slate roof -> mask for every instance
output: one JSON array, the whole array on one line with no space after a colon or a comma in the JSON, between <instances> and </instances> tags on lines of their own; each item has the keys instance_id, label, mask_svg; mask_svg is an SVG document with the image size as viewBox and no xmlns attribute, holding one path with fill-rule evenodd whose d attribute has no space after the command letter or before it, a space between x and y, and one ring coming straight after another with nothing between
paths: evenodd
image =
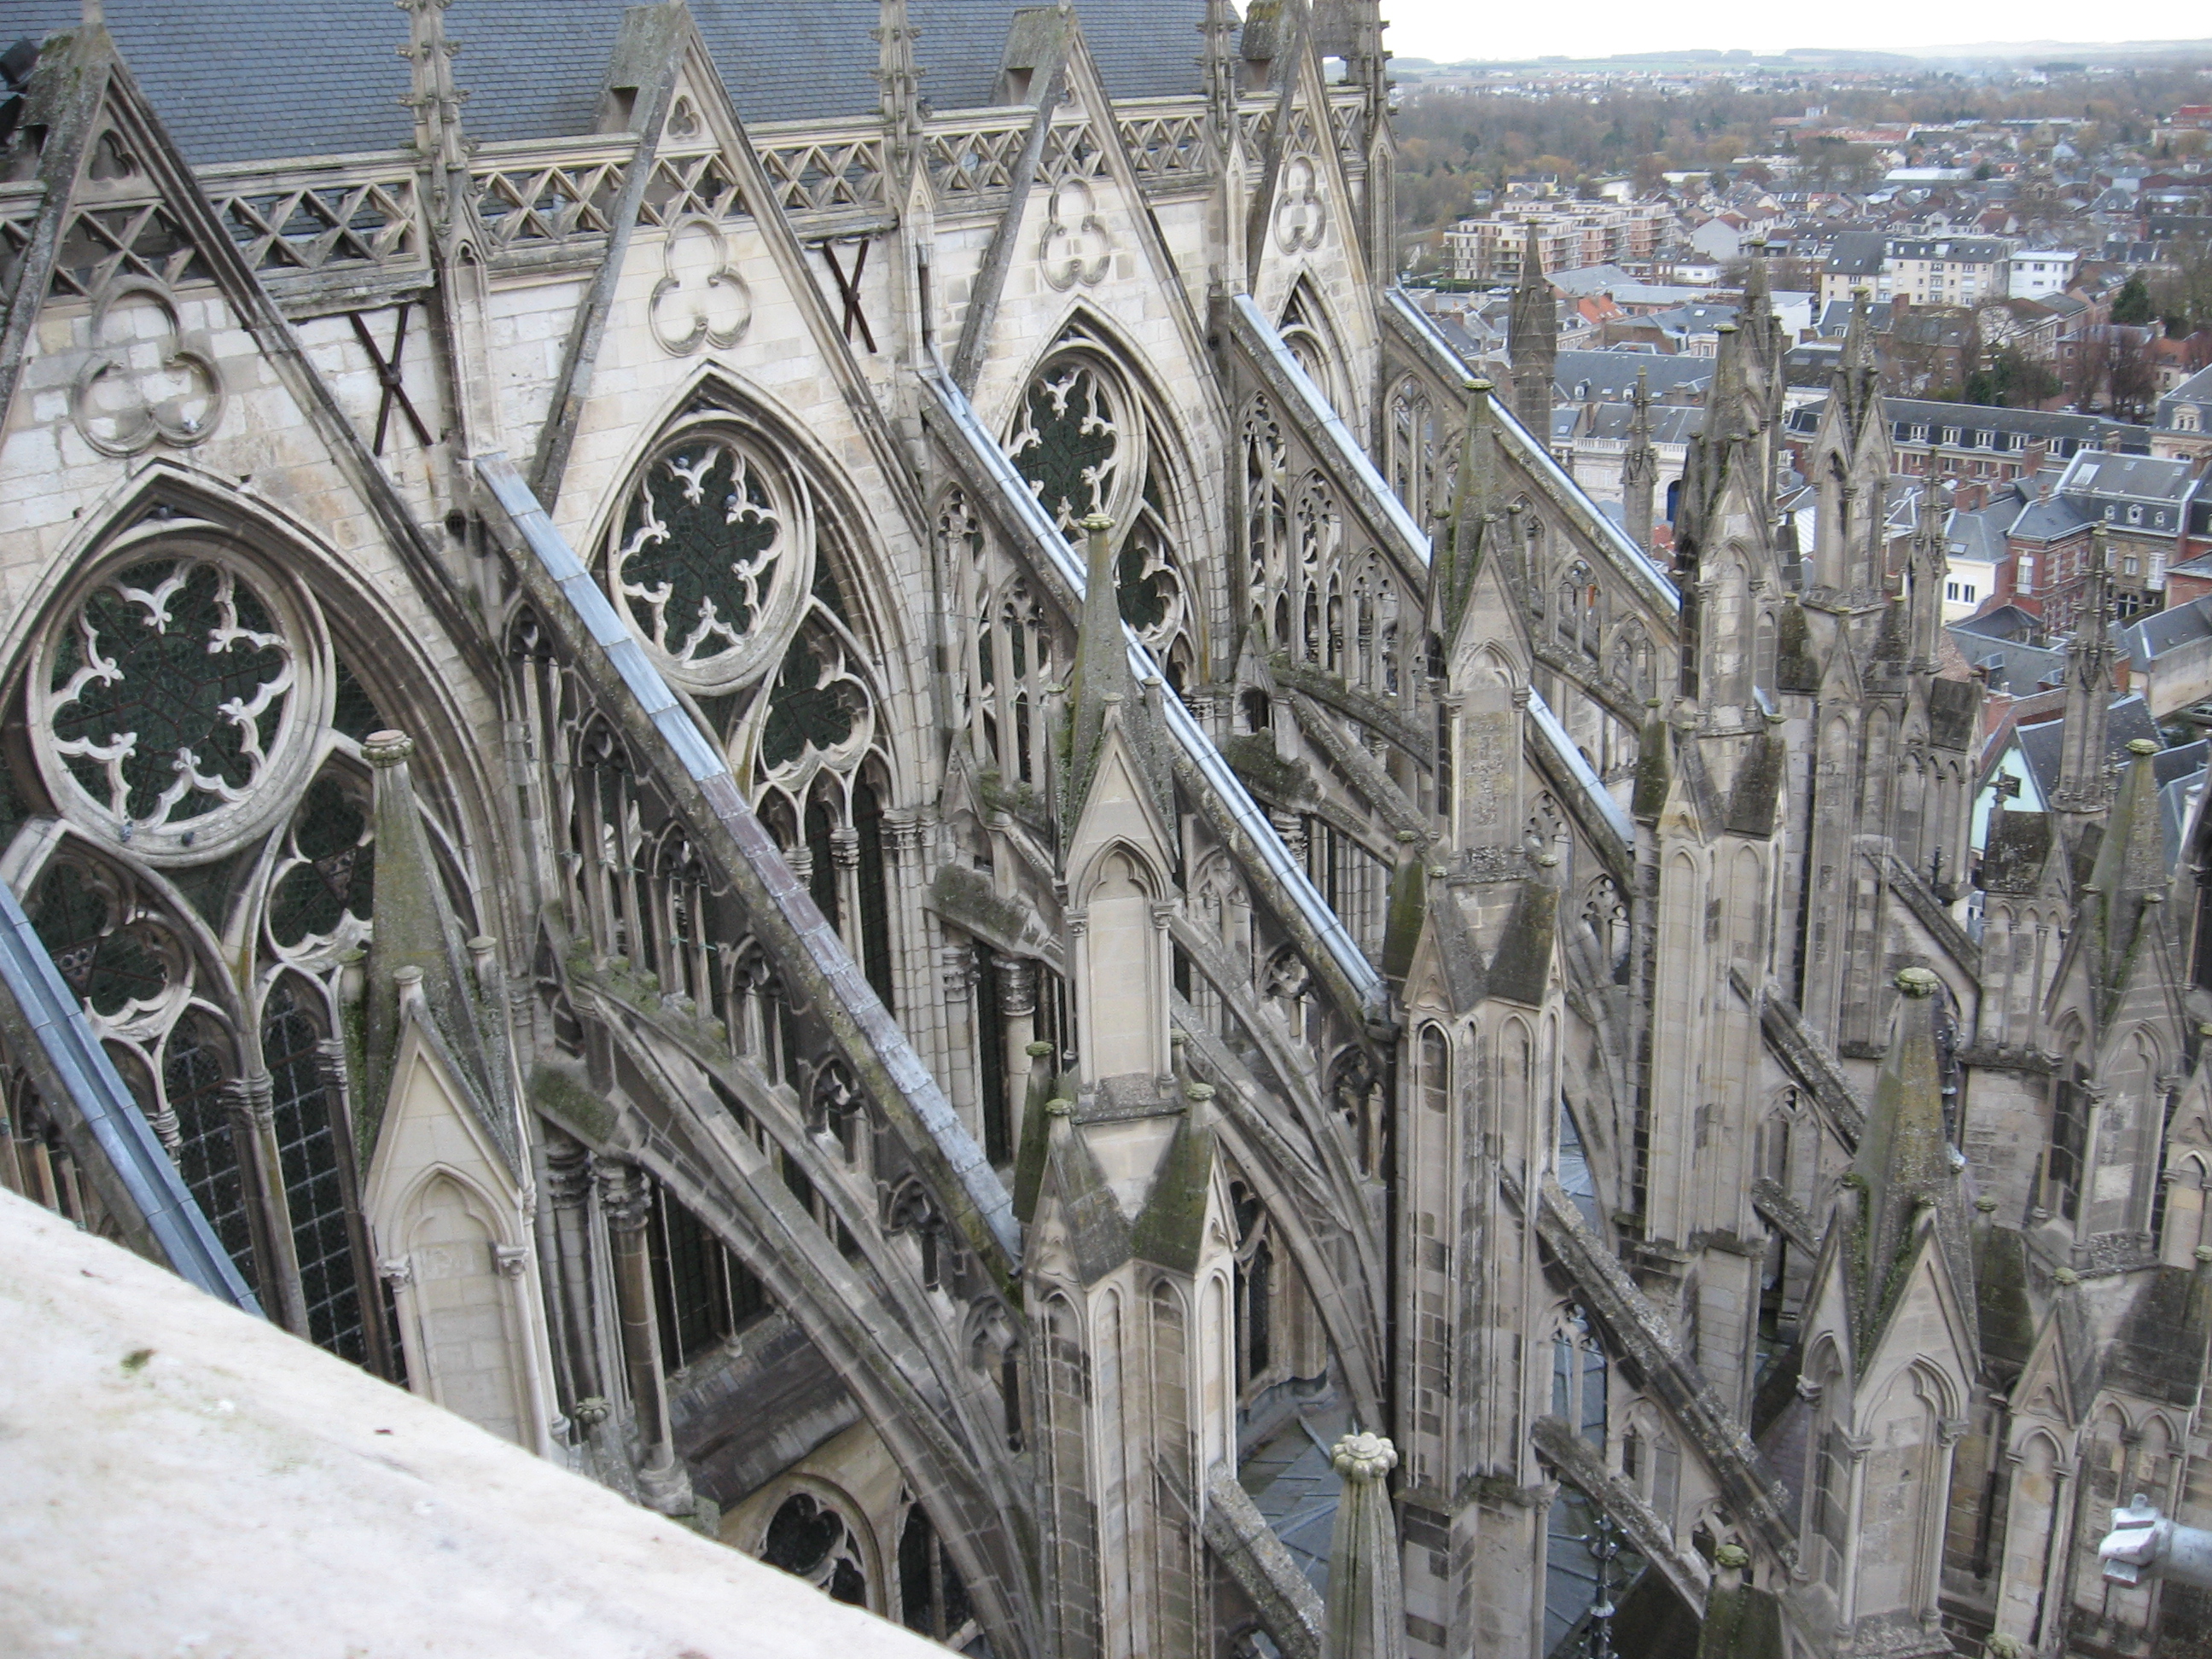
<instances>
[{"instance_id":1,"label":"slate roof","mask_svg":"<svg viewBox=\"0 0 2212 1659\"><path fill-rule=\"evenodd\" d=\"M2175 504L2185 501L2195 485L2191 464L2182 459L2112 453L2102 451L2084 451L2076 455L2061 486L2062 490L2102 496L2118 496L2129 501Z\"/></svg>"},{"instance_id":2,"label":"slate roof","mask_svg":"<svg viewBox=\"0 0 2212 1659\"><path fill-rule=\"evenodd\" d=\"M1954 509L1947 527L1947 551L1949 557L1995 564L2005 553L2005 525L2014 514L2009 504L2002 504L1973 512Z\"/></svg>"},{"instance_id":3,"label":"slate roof","mask_svg":"<svg viewBox=\"0 0 2212 1659\"><path fill-rule=\"evenodd\" d=\"M1573 422L1562 435L1626 441L1630 439L1634 414L1632 404L1624 402L1602 402L1593 404L1562 406ZM1648 410L1651 437L1654 446L1681 445L1702 428L1705 410L1700 406L1654 405Z\"/></svg>"},{"instance_id":4,"label":"slate roof","mask_svg":"<svg viewBox=\"0 0 2212 1659\"><path fill-rule=\"evenodd\" d=\"M2071 496L2056 495L2027 504L2013 524L2010 533L2019 538L2047 541L2059 539L2081 529L2093 521L2094 515L2085 503Z\"/></svg>"},{"instance_id":5,"label":"slate roof","mask_svg":"<svg viewBox=\"0 0 2212 1659\"><path fill-rule=\"evenodd\" d=\"M2019 698L2063 683L2066 659L2063 651L2008 640L1991 639L1960 632L1960 623L1948 630L1970 664L1987 669L1990 689Z\"/></svg>"},{"instance_id":6,"label":"slate roof","mask_svg":"<svg viewBox=\"0 0 2212 1659\"><path fill-rule=\"evenodd\" d=\"M331 155L404 146L411 137L406 67L395 52L408 39L404 15L374 0L108 0L105 15L127 62L189 160L197 165ZM629 0L453 0L446 19L470 138L491 143L586 134L594 129L599 89ZM875 112L878 0L806 0L802 5L751 0L691 0L690 10L742 116L750 122L848 118ZM1109 94L1126 100L1197 93L1202 0L1078 0L1076 10ZM1016 0L910 0L926 99L940 111L989 103ZM0 36L40 38L79 23L81 0L15 0Z\"/></svg>"},{"instance_id":7,"label":"slate roof","mask_svg":"<svg viewBox=\"0 0 2212 1659\"><path fill-rule=\"evenodd\" d=\"M1875 276L1881 271L1885 258L1887 239L1879 233L1849 232L1838 234L1825 269L1828 275Z\"/></svg>"},{"instance_id":8,"label":"slate roof","mask_svg":"<svg viewBox=\"0 0 2212 1659\"><path fill-rule=\"evenodd\" d=\"M1644 352L1563 350L1557 354L1554 365L1554 395L1559 401L1577 403L1594 398L1601 402L1626 402L1632 394L1640 371L1645 374L1651 398L1702 397L1710 386L1715 368L1715 359L1682 357Z\"/></svg>"},{"instance_id":9,"label":"slate roof","mask_svg":"<svg viewBox=\"0 0 2212 1659\"><path fill-rule=\"evenodd\" d=\"M1610 292L1630 284L1632 280L1618 264L1603 264L1546 274L1547 280L1561 294L1571 297L1581 297Z\"/></svg>"},{"instance_id":10,"label":"slate roof","mask_svg":"<svg viewBox=\"0 0 2212 1659\"><path fill-rule=\"evenodd\" d=\"M2111 453L2142 453L2148 447L2146 429L2093 416L2057 412L1884 396L1884 408L1898 441L1913 441L1906 435L1912 426L1927 426L1931 436L1940 436L1942 427L1959 427L1962 442L1971 447L1998 448L1998 445L1978 445L1975 434L2022 434L2027 441L2043 440L2063 457L2083 447L2100 447ZM1817 432L1825 398L1797 405L1785 417L1790 431L1808 435Z\"/></svg>"},{"instance_id":11,"label":"slate roof","mask_svg":"<svg viewBox=\"0 0 2212 1659\"><path fill-rule=\"evenodd\" d=\"M2186 645L2212 638L2212 597L2208 597L2138 619L2118 630L2118 642L2138 665L2146 665Z\"/></svg>"},{"instance_id":12,"label":"slate roof","mask_svg":"<svg viewBox=\"0 0 2212 1659\"><path fill-rule=\"evenodd\" d=\"M2061 718L2015 730L2015 740L2045 800L2048 800L2057 787L2061 775L2064 721ZM2116 766L2128 760L2127 743L2138 739L2160 740L2156 726L2142 696L2131 694L2113 700L2107 714L2107 751L2111 763Z\"/></svg>"},{"instance_id":13,"label":"slate roof","mask_svg":"<svg viewBox=\"0 0 2212 1659\"><path fill-rule=\"evenodd\" d=\"M2032 613L2014 605L2005 605L1950 625L1953 632L1975 635L1985 640L2028 643L2041 632L2041 621Z\"/></svg>"},{"instance_id":14,"label":"slate roof","mask_svg":"<svg viewBox=\"0 0 2212 1659\"><path fill-rule=\"evenodd\" d=\"M2160 429L2173 430L2180 404L2212 405L2212 367L2208 367L2185 380L2160 398L2157 407L2156 424Z\"/></svg>"}]
</instances>

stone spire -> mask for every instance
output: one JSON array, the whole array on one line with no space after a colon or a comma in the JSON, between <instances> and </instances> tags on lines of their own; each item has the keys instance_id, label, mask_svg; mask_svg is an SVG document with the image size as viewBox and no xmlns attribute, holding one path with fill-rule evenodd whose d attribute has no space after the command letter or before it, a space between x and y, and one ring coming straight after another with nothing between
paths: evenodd
<instances>
[{"instance_id":1,"label":"stone spire","mask_svg":"<svg viewBox=\"0 0 2212 1659\"><path fill-rule=\"evenodd\" d=\"M1515 413L1533 440L1549 452L1551 416L1557 352L1557 303L1544 270L1537 222L1524 220L1524 241L1520 271L1510 305L1510 351L1514 385Z\"/></svg>"},{"instance_id":2,"label":"stone spire","mask_svg":"<svg viewBox=\"0 0 2212 1659\"><path fill-rule=\"evenodd\" d=\"M1867 410L1879 405L1880 386L1870 319L1871 300L1867 290L1859 289L1853 295L1852 310L1832 386L1832 395L1840 399L1848 416L1846 426L1856 434Z\"/></svg>"},{"instance_id":3,"label":"stone spire","mask_svg":"<svg viewBox=\"0 0 2212 1659\"><path fill-rule=\"evenodd\" d=\"M1406 1652L1406 1620L1400 1560L1387 1477L1399 1460L1391 1441L1370 1433L1345 1435L1333 1448L1332 1462L1343 1482L1331 1540L1322 1659L1402 1659Z\"/></svg>"},{"instance_id":4,"label":"stone spire","mask_svg":"<svg viewBox=\"0 0 2212 1659\"><path fill-rule=\"evenodd\" d=\"M1623 461L1622 484L1624 527L1632 539L1647 551L1651 546L1657 466L1657 459L1652 441L1647 372L1640 368L1632 400L1632 413L1627 449Z\"/></svg>"},{"instance_id":5,"label":"stone spire","mask_svg":"<svg viewBox=\"0 0 2212 1659\"><path fill-rule=\"evenodd\" d=\"M1431 629L1449 645L1481 559L1503 532L1505 507L1493 384L1485 378L1466 381L1467 416L1454 498L1436 550L1431 586Z\"/></svg>"},{"instance_id":6,"label":"stone spire","mask_svg":"<svg viewBox=\"0 0 2212 1659\"><path fill-rule=\"evenodd\" d=\"M1957 1166L1946 1133L1937 1028L1940 980L1927 968L1911 967L1897 975L1898 1000L1888 1050L1880 1070L1866 1126L1847 1184L1856 1188L1863 1225L1854 1232L1861 1351L1867 1353L1899 1286L1895 1270L1911 1242L1916 1219L1922 1207L1940 1207L1955 1195Z\"/></svg>"},{"instance_id":7,"label":"stone spire","mask_svg":"<svg viewBox=\"0 0 2212 1659\"><path fill-rule=\"evenodd\" d=\"M362 749L374 774L373 808L376 861L372 933L366 963L367 1003L364 1085L357 1114L362 1148L373 1147L409 1006L426 1016L462 1086L468 1090L480 1117L510 1159L520 1154L508 1104L506 1066L495 1062L478 1002L478 991L413 792L409 765L413 741L399 731L371 732ZM489 971L492 940L470 941L468 951L481 953Z\"/></svg>"},{"instance_id":8,"label":"stone spire","mask_svg":"<svg viewBox=\"0 0 2212 1659\"><path fill-rule=\"evenodd\" d=\"M2110 551L2104 531L2093 531L2087 588L2068 648L2060 777L2053 793L2052 807L2068 817L2072 832L2104 809L2110 798L2107 758L2108 714L2113 694L2114 650L2110 634L2112 614Z\"/></svg>"},{"instance_id":9,"label":"stone spire","mask_svg":"<svg viewBox=\"0 0 2212 1659\"><path fill-rule=\"evenodd\" d=\"M460 47L447 39L443 17L450 0L398 0L409 16L409 43L397 51L410 64L410 94L400 101L414 112L416 149L425 163L446 174L447 192L464 191L468 167L468 146L462 132L460 109L468 94L456 88L451 63ZM436 216L443 222L459 207L459 200L441 199Z\"/></svg>"},{"instance_id":10,"label":"stone spire","mask_svg":"<svg viewBox=\"0 0 2212 1659\"><path fill-rule=\"evenodd\" d=\"M910 21L907 0L880 0L878 25L872 33L878 46L879 108L884 122L893 172L905 178L921 153L921 120L920 82L923 72L917 64L914 44L921 33Z\"/></svg>"},{"instance_id":11,"label":"stone spire","mask_svg":"<svg viewBox=\"0 0 2212 1659\"><path fill-rule=\"evenodd\" d=\"M2100 994L2106 1000L2115 999L2129 982L2130 964L2154 907L2166 902L2169 876L2155 764L2159 746L2152 738L2136 738L2127 744L2130 757L2119 775L2083 901L2083 920L2091 925L2102 948L2096 964Z\"/></svg>"},{"instance_id":12,"label":"stone spire","mask_svg":"<svg viewBox=\"0 0 2212 1659\"><path fill-rule=\"evenodd\" d=\"M1130 666L1127 641L1119 608L1110 518L1096 514L1080 521L1086 540L1087 577L1068 697L1071 740L1063 781L1063 826L1073 829L1089 790L1109 729L1119 732L1156 808L1172 823L1172 800L1163 768L1164 711L1162 683L1155 675L1139 689Z\"/></svg>"},{"instance_id":13,"label":"stone spire","mask_svg":"<svg viewBox=\"0 0 2212 1659\"><path fill-rule=\"evenodd\" d=\"M1238 65L1235 38L1239 21L1231 0L1206 0L1204 20L1197 26L1204 40L1204 51L1198 63L1203 72L1208 109L1217 129L1217 142L1225 146L1236 124L1236 107L1239 94Z\"/></svg>"},{"instance_id":14,"label":"stone spire","mask_svg":"<svg viewBox=\"0 0 2212 1659\"><path fill-rule=\"evenodd\" d=\"M1349 37L1346 43L1346 81L1360 87L1368 94L1370 109L1378 113L1385 108L1388 96L1387 65L1389 54L1382 47L1382 33L1385 26L1378 0L1345 0L1344 7Z\"/></svg>"}]
</instances>

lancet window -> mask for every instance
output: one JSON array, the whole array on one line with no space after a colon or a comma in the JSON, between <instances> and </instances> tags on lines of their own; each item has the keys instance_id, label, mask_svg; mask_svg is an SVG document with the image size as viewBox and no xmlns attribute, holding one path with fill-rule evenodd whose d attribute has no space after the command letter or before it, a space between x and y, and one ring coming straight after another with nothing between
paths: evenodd
<instances>
[{"instance_id":1,"label":"lancet window","mask_svg":"<svg viewBox=\"0 0 2212 1659\"><path fill-rule=\"evenodd\" d=\"M1392 396L1387 434L1389 476L1393 490L1420 524L1425 524L1437 507L1436 461L1439 434L1438 422L1427 392L1414 380L1402 381Z\"/></svg>"},{"instance_id":2,"label":"lancet window","mask_svg":"<svg viewBox=\"0 0 2212 1659\"><path fill-rule=\"evenodd\" d=\"M1024 389L1005 444L1008 456L1070 542L1081 542L1083 520L1098 514L1112 519L1113 574L1120 613L1159 660L1165 680L1179 693L1197 684L1204 674L1196 596L1180 545L1176 510L1176 478L1165 418L1121 371L1103 343L1078 329L1065 336Z\"/></svg>"},{"instance_id":3,"label":"lancet window","mask_svg":"<svg viewBox=\"0 0 2212 1659\"><path fill-rule=\"evenodd\" d=\"M1072 653L1049 611L1021 574L1005 579L964 493L955 488L941 501L936 523L943 563L956 585L959 613L971 622L960 641L963 659L957 690L974 758L1019 801L1022 791L1033 791L1041 803L1048 779L1051 726L1048 698Z\"/></svg>"}]
</instances>

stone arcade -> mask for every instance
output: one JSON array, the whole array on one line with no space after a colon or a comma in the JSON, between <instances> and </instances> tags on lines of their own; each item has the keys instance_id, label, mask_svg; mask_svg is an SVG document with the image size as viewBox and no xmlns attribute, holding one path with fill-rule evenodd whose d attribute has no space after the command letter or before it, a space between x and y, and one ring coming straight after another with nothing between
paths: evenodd
<instances>
[{"instance_id":1,"label":"stone arcade","mask_svg":"<svg viewBox=\"0 0 2212 1659\"><path fill-rule=\"evenodd\" d=\"M30 0L0 175L1 872L28 923L2 940L0 1181L516 1443L935 1638L1000 1659L1251 1655L2185 1654L2212 1624L2203 1591L2100 1577L2106 1510L2139 1492L2183 1522L2212 1523L2197 1408L2212 1320L2212 1091L2199 1058L2212 965L2196 824L2169 847L2150 755L2106 768L2107 579L2071 653L2067 779L2051 814L2004 813L1963 886L1979 687L1941 629L1942 538L1884 539L1889 439L1861 325L1809 451L1817 536L1778 523L1782 337L1756 289L1723 340L1664 564L1651 556L1649 455L1622 529L1529 436L1554 337L1534 271L1520 292L1516 394L1473 382L1391 282L1393 156L1379 14L1369 0L1109 0L1054 9L939 0L163 6Z\"/></svg>"}]
</instances>

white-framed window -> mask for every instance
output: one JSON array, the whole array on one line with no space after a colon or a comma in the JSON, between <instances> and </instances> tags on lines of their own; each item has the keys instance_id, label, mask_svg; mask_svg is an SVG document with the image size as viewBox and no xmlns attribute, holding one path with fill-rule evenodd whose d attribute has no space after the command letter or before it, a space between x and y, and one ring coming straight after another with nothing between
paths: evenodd
<instances>
[{"instance_id":1,"label":"white-framed window","mask_svg":"<svg viewBox=\"0 0 2212 1659\"><path fill-rule=\"evenodd\" d=\"M1924 443L1929 441L1929 428L1927 424L1915 424L1910 428L1910 442Z\"/></svg>"},{"instance_id":2,"label":"white-framed window","mask_svg":"<svg viewBox=\"0 0 2212 1659\"><path fill-rule=\"evenodd\" d=\"M2017 562L2016 586L2019 591L2030 592L2033 591L2037 560L2033 556L2022 556Z\"/></svg>"},{"instance_id":3,"label":"white-framed window","mask_svg":"<svg viewBox=\"0 0 2212 1659\"><path fill-rule=\"evenodd\" d=\"M1956 581L1948 581L1946 587L1946 599L1950 602L1960 602L1961 599L1961 584Z\"/></svg>"},{"instance_id":4,"label":"white-framed window","mask_svg":"<svg viewBox=\"0 0 2212 1659\"><path fill-rule=\"evenodd\" d=\"M2140 574L2140 560L2138 556L2130 556L2124 558L2122 568L2124 574L2132 576Z\"/></svg>"},{"instance_id":5,"label":"white-framed window","mask_svg":"<svg viewBox=\"0 0 2212 1659\"><path fill-rule=\"evenodd\" d=\"M2007 434L2006 447L2012 452L2023 452L2027 445L2025 434L2017 433Z\"/></svg>"},{"instance_id":6,"label":"white-framed window","mask_svg":"<svg viewBox=\"0 0 2212 1659\"><path fill-rule=\"evenodd\" d=\"M1977 599L1977 586L1972 583L1961 584L1961 602L1972 603Z\"/></svg>"},{"instance_id":7,"label":"white-framed window","mask_svg":"<svg viewBox=\"0 0 2212 1659\"><path fill-rule=\"evenodd\" d=\"M1957 447L1960 441L1960 428L1954 427L1946 427L1943 430L1943 443L1948 447Z\"/></svg>"}]
</instances>

